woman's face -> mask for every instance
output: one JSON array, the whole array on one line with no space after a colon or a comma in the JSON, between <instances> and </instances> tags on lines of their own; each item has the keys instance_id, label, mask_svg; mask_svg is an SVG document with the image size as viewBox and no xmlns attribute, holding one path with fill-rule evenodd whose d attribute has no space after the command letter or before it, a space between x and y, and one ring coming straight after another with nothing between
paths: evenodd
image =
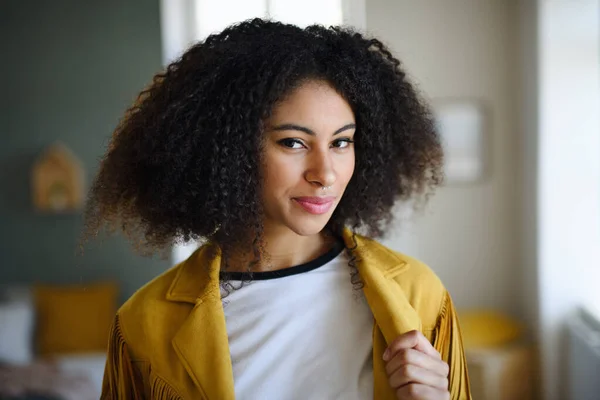
<instances>
[{"instance_id":1,"label":"woman's face","mask_svg":"<svg viewBox=\"0 0 600 400\"><path fill-rule=\"evenodd\" d=\"M352 142L355 130L355 118L350 106L330 85L323 81L308 81L290 94L275 106L269 119L266 124L263 172L263 201L265 213L265 231L277 231L284 227L302 236L318 234L325 226L339 202L353 174L355 163L354 147Z\"/></svg>"}]
</instances>

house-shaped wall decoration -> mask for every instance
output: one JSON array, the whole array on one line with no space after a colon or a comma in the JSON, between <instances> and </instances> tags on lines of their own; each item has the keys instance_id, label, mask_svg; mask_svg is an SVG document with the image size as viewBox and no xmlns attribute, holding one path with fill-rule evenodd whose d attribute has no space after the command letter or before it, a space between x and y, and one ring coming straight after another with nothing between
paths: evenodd
<instances>
[{"instance_id":1,"label":"house-shaped wall decoration","mask_svg":"<svg viewBox=\"0 0 600 400\"><path fill-rule=\"evenodd\" d=\"M49 147L36 162L32 171L32 191L34 207L39 211L46 212L67 212L78 211L83 207L84 199L84 173L82 164L72 152L65 146L61 144L56 144Z\"/></svg>"}]
</instances>

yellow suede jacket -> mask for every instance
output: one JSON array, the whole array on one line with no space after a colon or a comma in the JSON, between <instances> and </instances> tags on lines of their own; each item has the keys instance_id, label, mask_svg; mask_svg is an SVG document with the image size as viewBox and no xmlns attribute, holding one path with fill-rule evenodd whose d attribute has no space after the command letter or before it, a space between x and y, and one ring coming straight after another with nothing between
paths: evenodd
<instances>
[{"instance_id":1,"label":"yellow suede jacket","mask_svg":"<svg viewBox=\"0 0 600 400\"><path fill-rule=\"evenodd\" d=\"M233 376L228 344L228 339L219 286L220 253L218 247L208 244L199 249L185 261L155 279L136 292L118 311L111 333L101 399L212 400L230 400L235 398ZM471 399L461 336L456 314L450 296L436 275L423 263L393 251L373 240L357 235L355 252L358 269L364 283L364 294L374 316L373 341L373 354L374 400L395 400L395 394L389 385L382 356L387 344L403 333L417 329L427 337L450 367L449 383L452 399ZM346 230L343 236L347 246L353 249L354 243L351 232Z\"/></svg>"}]
</instances>

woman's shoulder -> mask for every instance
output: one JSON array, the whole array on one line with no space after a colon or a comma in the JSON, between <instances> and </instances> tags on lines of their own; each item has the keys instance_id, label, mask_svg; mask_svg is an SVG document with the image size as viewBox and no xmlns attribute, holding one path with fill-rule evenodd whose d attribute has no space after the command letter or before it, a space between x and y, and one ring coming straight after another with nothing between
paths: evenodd
<instances>
[{"instance_id":1,"label":"woman's shoulder","mask_svg":"<svg viewBox=\"0 0 600 400\"><path fill-rule=\"evenodd\" d=\"M132 294L120 308L118 314L126 314L130 317L137 315L142 315L146 314L146 310L154 308L159 304L166 300L171 285L183 267L183 262L172 267L145 284Z\"/></svg>"},{"instance_id":2,"label":"woman's shoulder","mask_svg":"<svg viewBox=\"0 0 600 400\"><path fill-rule=\"evenodd\" d=\"M197 290L198 279L191 281L190 277L200 275L201 270L198 266L197 254L195 253L186 260L172 267L137 290L117 311L117 317L124 339L140 358L144 358L145 349L152 348L156 342L164 342L164 339L173 337L194 306L200 293L192 291L195 285Z\"/></svg>"},{"instance_id":3,"label":"woman's shoulder","mask_svg":"<svg viewBox=\"0 0 600 400\"><path fill-rule=\"evenodd\" d=\"M143 286L133 294L121 308L121 312L130 312L137 310L151 309L160 304L195 304L208 286L209 281L215 277L208 273L219 263L218 254L212 244L205 244L192 253L187 259L172 267Z\"/></svg>"}]
</instances>

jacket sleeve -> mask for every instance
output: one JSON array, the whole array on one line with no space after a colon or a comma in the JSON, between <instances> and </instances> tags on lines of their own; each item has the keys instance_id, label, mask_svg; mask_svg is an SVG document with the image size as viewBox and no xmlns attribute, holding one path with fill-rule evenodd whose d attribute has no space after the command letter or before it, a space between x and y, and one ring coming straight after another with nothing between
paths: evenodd
<instances>
[{"instance_id":1,"label":"jacket sleeve","mask_svg":"<svg viewBox=\"0 0 600 400\"><path fill-rule=\"evenodd\" d=\"M143 383L139 376L136 372L128 351L127 345L123 336L119 319L117 314L110 331L107 359L105 367L102 389L100 400L119 400L126 399L139 400L143 399Z\"/></svg>"},{"instance_id":2,"label":"jacket sleeve","mask_svg":"<svg viewBox=\"0 0 600 400\"><path fill-rule=\"evenodd\" d=\"M456 400L471 399L470 388L464 351L460 329L457 315L450 296L446 291L436 326L433 335L433 345L437 351L441 354L442 359L447 362L450 368L449 377L449 387L452 400Z\"/></svg>"}]
</instances>

